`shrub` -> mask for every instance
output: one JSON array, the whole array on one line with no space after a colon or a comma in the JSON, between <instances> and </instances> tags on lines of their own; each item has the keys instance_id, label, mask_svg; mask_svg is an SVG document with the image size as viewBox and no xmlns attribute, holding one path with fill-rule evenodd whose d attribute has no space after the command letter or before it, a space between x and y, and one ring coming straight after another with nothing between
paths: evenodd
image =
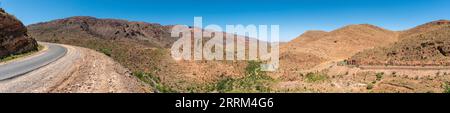
<instances>
[{"instance_id":1,"label":"shrub","mask_svg":"<svg viewBox=\"0 0 450 113\"><path fill-rule=\"evenodd\" d=\"M99 49L99 51L110 57L111 57L112 53L112 49L106 48L103 48Z\"/></svg>"},{"instance_id":2,"label":"shrub","mask_svg":"<svg viewBox=\"0 0 450 113\"><path fill-rule=\"evenodd\" d=\"M227 92L229 92L233 90L233 84L235 80L234 80L231 78L226 78L224 79L219 81L216 86L216 90L222 93Z\"/></svg>"},{"instance_id":3,"label":"shrub","mask_svg":"<svg viewBox=\"0 0 450 113\"><path fill-rule=\"evenodd\" d=\"M396 75L398 73L394 71L395 72L390 73L393 75Z\"/></svg>"},{"instance_id":4,"label":"shrub","mask_svg":"<svg viewBox=\"0 0 450 113\"><path fill-rule=\"evenodd\" d=\"M373 89L374 85L375 84L369 83L367 86L367 90L369 90Z\"/></svg>"},{"instance_id":5,"label":"shrub","mask_svg":"<svg viewBox=\"0 0 450 113\"><path fill-rule=\"evenodd\" d=\"M345 61L341 61L336 64L339 66L344 66L349 65L349 64L348 60L343 60Z\"/></svg>"},{"instance_id":6,"label":"shrub","mask_svg":"<svg viewBox=\"0 0 450 113\"><path fill-rule=\"evenodd\" d=\"M176 91L162 84L160 79L159 78L154 76L150 73L146 73L141 71L138 71L131 73L138 78L146 83L150 84L156 91L156 92L167 93L175 93Z\"/></svg>"},{"instance_id":7,"label":"shrub","mask_svg":"<svg viewBox=\"0 0 450 113\"><path fill-rule=\"evenodd\" d=\"M307 73L306 76L306 81L311 82L318 82L323 81L329 78L328 77L326 74L325 74L317 72L315 73L309 72L311 73Z\"/></svg>"},{"instance_id":8,"label":"shrub","mask_svg":"<svg viewBox=\"0 0 450 113\"><path fill-rule=\"evenodd\" d=\"M444 84L444 92L442 93L450 93L450 84L448 82Z\"/></svg>"},{"instance_id":9,"label":"shrub","mask_svg":"<svg viewBox=\"0 0 450 113\"><path fill-rule=\"evenodd\" d=\"M377 81L381 81L384 75L384 73L382 71L381 73L377 73L376 75L376 79Z\"/></svg>"},{"instance_id":10,"label":"shrub","mask_svg":"<svg viewBox=\"0 0 450 113\"><path fill-rule=\"evenodd\" d=\"M261 62L257 61L249 61L247 67L245 68L246 76L259 77L263 76L263 74L265 74L262 70L261 66Z\"/></svg>"}]
</instances>

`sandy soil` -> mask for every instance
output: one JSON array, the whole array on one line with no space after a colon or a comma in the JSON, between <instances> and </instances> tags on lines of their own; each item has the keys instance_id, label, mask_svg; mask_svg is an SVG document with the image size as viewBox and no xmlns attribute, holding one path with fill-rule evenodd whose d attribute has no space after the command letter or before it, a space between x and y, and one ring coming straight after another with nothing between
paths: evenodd
<instances>
[{"instance_id":1,"label":"sandy soil","mask_svg":"<svg viewBox=\"0 0 450 113\"><path fill-rule=\"evenodd\" d=\"M44 67L24 75L8 80L0 81L0 92L15 93L141 93L150 92L147 86L146 86L135 77L130 75L129 71L121 66L105 55L89 49L78 47L62 45L68 49L68 53L60 59Z\"/></svg>"}]
</instances>

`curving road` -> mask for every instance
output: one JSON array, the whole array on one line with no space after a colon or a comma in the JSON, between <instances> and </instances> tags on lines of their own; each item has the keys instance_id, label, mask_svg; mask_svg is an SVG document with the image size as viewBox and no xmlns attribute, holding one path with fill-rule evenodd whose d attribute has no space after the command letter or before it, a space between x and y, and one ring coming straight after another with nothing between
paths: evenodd
<instances>
[{"instance_id":1,"label":"curving road","mask_svg":"<svg viewBox=\"0 0 450 113\"><path fill-rule=\"evenodd\" d=\"M40 68L49 64L55 61L64 56L67 52L67 48L61 46L56 44L48 43L41 43L40 41L40 44L45 46L49 48L42 53L28 58L20 59L8 63L2 64L0 64L0 81L3 80L10 79L27 73Z\"/></svg>"},{"instance_id":2,"label":"curving road","mask_svg":"<svg viewBox=\"0 0 450 113\"><path fill-rule=\"evenodd\" d=\"M128 93L132 92L135 93L152 92L148 88L149 86L145 85L135 77L131 75L129 70L123 67L108 56L91 49L61 44L44 43L40 43L41 45L45 45L47 48L32 55L4 63L0 63L0 93Z\"/></svg>"}]
</instances>

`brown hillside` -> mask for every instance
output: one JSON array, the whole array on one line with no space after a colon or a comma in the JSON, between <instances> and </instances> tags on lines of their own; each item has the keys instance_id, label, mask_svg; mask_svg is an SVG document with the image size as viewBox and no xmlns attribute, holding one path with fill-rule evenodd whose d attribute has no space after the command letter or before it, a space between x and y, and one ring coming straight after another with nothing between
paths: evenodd
<instances>
[{"instance_id":1,"label":"brown hillside","mask_svg":"<svg viewBox=\"0 0 450 113\"><path fill-rule=\"evenodd\" d=\"M306 69L311 68L321 63L334 60L345 59L352 56L357 53L366 49L370 49L376 47L386 45L395 42L397 39L397 33L392 31L386 30L372 25L362 24L360 25L352 25L341 28L330 32L318 31L311 31L307 32L296 39L283 46L281 50L281 58L282 66L283 70L293 70ZM284 62L292 62L290 63L282 63Z\"/></svg>"},{"instance_id":2,"label":"brown hillside","mask_svg":"<svg viewBox=\"0 0 450 113\"><path fill-rule=\"evenodd\" d=\"M37 42L32 38L28 36L26 27L17 19L13 16L7 13L2 9L0 7L0 58L13 54L18 54L28 52L30 51L37 50Z\"/></svg>"},{"instance_id":3,"label":"brown hillside","mask_svg":"<svg viewBox=\"0 0 450 113\"><path fill-rule=\"evenodd\" d=\"M387 47L378 48L362 52L352 57L350 60L353 64L358 65L391 65L414 66L423 66L427 65L438 66L444 65L449 66L450 64L450 21L443 20L439 20L422 25L403 32L400 36L401 41L398 42Z\"/></svg>"},{"instance_id":4,"label":"brown hillside","mask_svg":"<svg viewBox=\"0 0 450 113\"><path fill-rule=\"evenodd\" d=\"M28 26L28 28L33 34L46 35L52 33L56 35L58 34L71 33L94 36L100 38L108 40L120 40L129 39L146 42L150 42L152 46L163 47L167 47L177 39L175 38L171 38L170 35L171 26L163 26L159 24L155 24L140 22L130 22L125 20L109 19L99 19L92 17L82 16L74 17L63 19L56 20L48 22L35 24Z\"/></svg>"},{"instance_id":5,"label":"brown hillside","mask_svg":"<svg viewBox=\"0 0 450 113\"><path fill-rule=\"evenodd\" d=\"M387 30L371 25L364 24L360 25L352 25L344 27L328 33L320 32L322 33L315 33L318 35L314 36L304 35L289 43L301 43L302 39L308 43L301 45L290 44L292 47L286 47L286 50L281 51L294 51L311 53L317 56L328 59L344 59L349 57L358 52L363 50L368 49L379 46L387 45L387 44L395 42L397 39L397 33L392 31ZM314 40L310 40L312 36Z\"/></svg>"},{"instance_id":6,"label":"brown hillside","mask_svg":"<svg viewBox=\"0 0 450 113\"><path fill-rule=\"evenodd\" d=\"M446 25L450 24L450 21L446 20L437 20L439 21L435 21L424 24L413 28L408 30L402 31L401 35L398 37L402 38L406 38L415 36L424 33L441 29L442 27L446 27Z\"/></svg>"},{"instance_id":7,"label":"brown hillside","mask_svg":"<svg viewBox=\"0 0 450 113\"><path fill-rule=\"evenodd\" d=\"M308 31L306 32L293 40L287 43L285 47L292 47L290 46L297 47L302 46L318 40L322 37L323 37L328 33L325 31Z\"/></svg>"}]
</instances>

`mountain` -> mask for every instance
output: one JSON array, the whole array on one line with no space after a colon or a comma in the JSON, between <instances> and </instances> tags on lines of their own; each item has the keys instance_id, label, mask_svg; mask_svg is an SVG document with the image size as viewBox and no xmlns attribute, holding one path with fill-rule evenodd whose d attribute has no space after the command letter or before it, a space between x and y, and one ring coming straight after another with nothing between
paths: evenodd
<instances>
[{"instance_id":1,"label":"mountain","mask_svg":"<svg viewBox=\"0 0 450 113\"><path fill-rule=\"evenodd\" d=\"M309 69L314 67L320 64L328 61L341 60L348 58L361 51L374 48L374 47L383 46L396 42L398 33L393 31L386 30L372 25L364 24L357 25L352 25L346 26L330 32L322 31L309 31L304 33L304 34L282 46L281 49L281 66L284 70L288 71L305 69Z\"/></svg>"},{"instance_id":2,"label":"mountain","mask_svg":"<svg viewBox=\"0 0 450 113\"><path fill-rule=\"evenodd\" d=\"M324 31L317 30L313 31L308 31L296 38L289 42L284 46L282 47L297 47L305 45L318 40L325 36L328 32Z\"/></svg>"},{"instance_id":3,"label":"mountain","mask_svg":"<svg viewBox=\"0 0 450 113\"><path fill-rule=\"evenodd\" d=\"M381 47L359 53L348 60L353 64L356 65L390 65L413 66L424 66L428 65L433 66L450 66L450 21L446 20L439 20L433 22L427 23L405 31L402 31L398 39L402 39L396 43L390 45L386 47Z\"/></svg>"},{"instance_id":4,"label":"mountain","mask_svg":"<svg viewBox=\"0 0 450 113\"><path fill-rule=\"evenodd\" d=\"M289 50L302 51L308 51L308 53L312 53L320 57L328 59L343 59L347 58L360 51L378 46L386 45L392 43L396 41L396 32L391 31L380 28L372 25L364 24L358 25L351 25L329 32L324 32L318 33L313 36L309 36L309 34L299 37L300 39L304 38L306 40L310 37L315 37L315 40L311 41L306 44L295 46L288 47ZM290 43L299 43L294 41Z\"/></svg>"},{"instance_id":5,"label":"mountain","mask_svg":"<svg viewBox=\"0 0 450 113\"><path fill-rule=\"evenodd\" d=\"M28 36L27 32L27 28L24 26L22 22L17 19L13 16L7 13L2 9L0 7L0 58L1 58L14 54L19 54L35 50L37 50L38 43L32 38Z\"/></svg>"},{"instance_id":6,"label":"mountain","mask_svg":"<svg viewBox=\"0 0 450 113\"><path fill-rule=\"evenodd\" d=\"M63 34L74 34L82 36L91 36L108 40L127 40L125 39L139 40L139 41L151 43L152 46L159 47L167 47L177 39L175 38L170 38L170 31L173 26L163 26L159 24L140 22L132 22L124 20L112 19L98 19L93 17L83 16L76 16L78 17L73 17L62 19L41 23L29 25L28 28L32 34L37 34L40 36L49 36ZM87 38L85 37L78 37L81 38ZM39 37L42 39L43 37Z\"/></svg>"}]
</instances>

